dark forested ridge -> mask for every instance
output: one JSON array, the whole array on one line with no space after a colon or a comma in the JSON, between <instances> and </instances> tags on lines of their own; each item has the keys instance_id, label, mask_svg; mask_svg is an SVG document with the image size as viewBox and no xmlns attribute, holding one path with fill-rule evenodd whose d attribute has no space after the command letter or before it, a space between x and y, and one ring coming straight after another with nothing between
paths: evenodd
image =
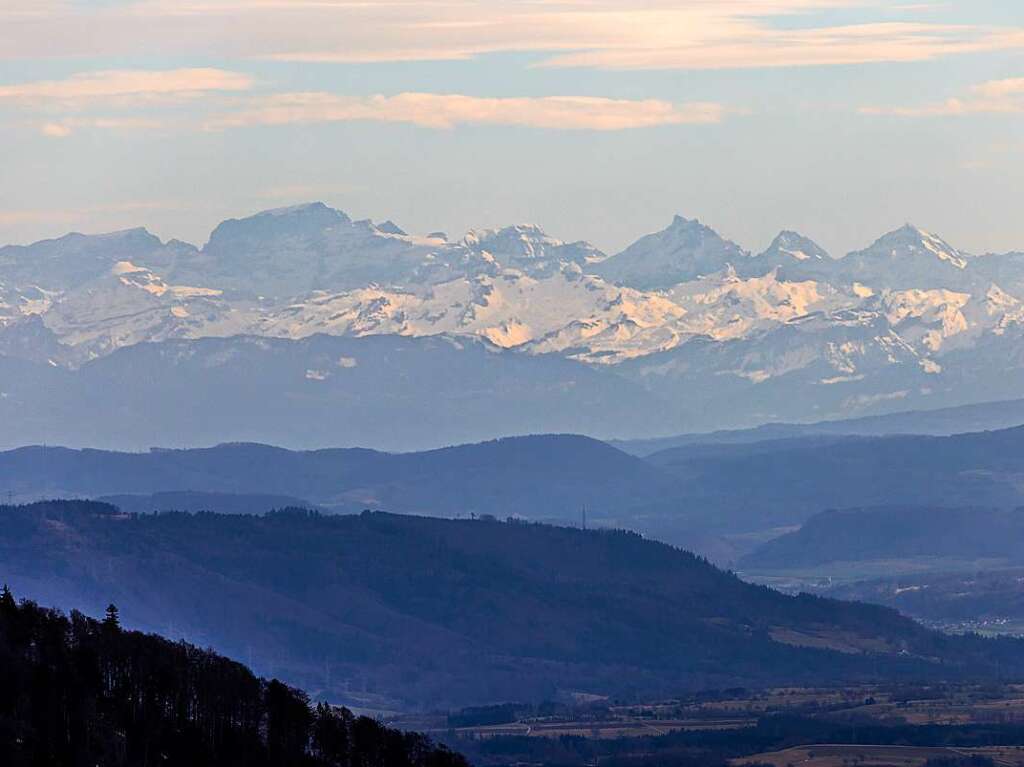
<instances>
[{"instance_id":1,"label":"dark forested ridge","mask_svg":"<svg viewBox=\"0 0 1024 767\"><path fill-rule=\"evenodd\" d=\"M124 515L112 506L87 502L55 502L0 509L0 555L5 577L21 592L51 604L97 610L113 598L128 624L199 641L332 700L367 706L446 707L499 701L552 699L571 692L625 695L747 684L841 683L868 679L1024 676L1024 643L938 635L888 609L805 596L792 597L746 583L686 552L625 532L593 531L493 520L448 520L377 513L327 517L305 511L286 511L263 516L200 514Z\"/></svg>"},{"instance_id":2,"label":"dark forested ridge","mask_svg":"<svg viewBox=\"0 0 1024 767\"><path fill-rule=\"evenodd\" d=\"M363 767L465 767L466 760L420 735L388 729L373 720L321 704L311 707L307 695L278 681L258 679L243 665L195 647L120 628L116 608L110 606L102 623L73 611L69 616L24 600L19 606L6 587L0 595L0 762L6 767L103 765L107 767Z\"/></svg>"},{"instance_id":3,"label":"dark forested ridge","mask_svg":"<svg viewBox=\"0 0 1024 767\"><path fill-rule=\"evenodd\" d=\"M210 512L225 514L260 514L283 508L299 508L318 509L317 505L293 496L265 494L187 491L165 491L161 492L114 495L97 497L98 501L111 504L128 513L149 513L165 511Z\"/></svg>"}]
</instances>

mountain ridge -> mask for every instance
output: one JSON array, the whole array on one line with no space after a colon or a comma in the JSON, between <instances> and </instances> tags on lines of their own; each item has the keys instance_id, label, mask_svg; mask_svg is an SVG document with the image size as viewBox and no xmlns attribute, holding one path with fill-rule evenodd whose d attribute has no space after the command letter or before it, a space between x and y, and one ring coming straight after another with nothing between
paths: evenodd
<instances>
[{"instance_id":1,"label":"mountain ridge","mask_svg":"<svg viewBox=\"0 0 1024 767\"><path fill-rule=\"evenodd\" d=\"M1024 336L1024 260L1012 254L973 256L910 224L885 234L863 249L834 259L807 237L786 229L756 256L697 220L676 216L668 226L609 256L586 242L555 238L533 224L470 231L459 239L412 235L391 222L357 220L322 203L307 203L224 221L201 249L137 229L106 235L71 235L26 246L0 247L0 354L73 370L148 343L202 347L205 339L233 339L233 355L244 356L249 337L303 341L319 335L352 338L394 335L423 341L444 336L466 345L483 341L551 368L557 358L608 370L634 400L616 403L619 409L644 399L643 411L671 401L684 416L676 430L742 428L779 420L816 421L1010 398L1024 383L1018 358ZM640 423L633 431L601 432L600 437L654 436L654 428ZM334 374L319 365L308 366L311 377ZM268 434L265 441L286 442L283 434ZM35 441L33 432L24 432L16 442Z\"/></svg>"}]
</instances>

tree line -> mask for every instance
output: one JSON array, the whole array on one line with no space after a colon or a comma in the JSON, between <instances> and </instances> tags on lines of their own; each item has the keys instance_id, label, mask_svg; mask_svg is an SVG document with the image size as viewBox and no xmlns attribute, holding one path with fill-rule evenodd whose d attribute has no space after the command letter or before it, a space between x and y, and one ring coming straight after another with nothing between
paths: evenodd
<instances>
[{"instance_id":1,"label":"tree line","mask_svg":"<svg viewBox=\"0 0 1024 767\"><path fill-rule=\"evenodd\" d=\"M147 767L151 765L203 767L469 767L464 758L420 734L400 732L343 708L311 703L307 695L276 680L259 679L243 665L193 645L122 629L116 607L111 604L102 622L72 610L70 616L23 599L19 604L6 585L0 593L0 762L8 767Z\"/></svg>"}]
</instances>

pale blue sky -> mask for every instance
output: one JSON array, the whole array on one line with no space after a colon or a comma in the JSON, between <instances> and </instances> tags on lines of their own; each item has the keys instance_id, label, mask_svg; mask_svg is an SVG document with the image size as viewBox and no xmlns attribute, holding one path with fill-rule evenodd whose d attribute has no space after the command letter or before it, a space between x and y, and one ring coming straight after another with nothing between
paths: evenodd
<instances>
[{"instance_id":1,"label":"pale blue sky","mask_svg":"<svg viewBox=\"0 0 1024 767\"><path fill-rule=\"evenodd\" d=\"M352 2L348 0L144 0L137 2L6 0L0 6L0 141L3 171L0 193L0 242L25 242L74 230L95 232L142 224L159 235L202 243L218 220L317 198L359 217L391 218L414 233L534 221L558 237L588 239L610 252L668 223L674 213L699 217L750 250L761 250L780 228L799 229L839 255L909 220L974 253L1024 248L1024 1L872 2L865 0L530 0L464 0Z\"/></svg>"}]
</instances>

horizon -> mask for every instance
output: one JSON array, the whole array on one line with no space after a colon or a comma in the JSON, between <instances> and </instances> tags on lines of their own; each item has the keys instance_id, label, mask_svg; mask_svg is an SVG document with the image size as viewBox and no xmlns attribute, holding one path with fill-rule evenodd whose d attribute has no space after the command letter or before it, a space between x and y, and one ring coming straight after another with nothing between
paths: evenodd
<instances>
[{"instance_id":1,"label":"horizon","mask_svg":"<svg viewBox=\"0 0 1024 767\"><path fill-rule=\"evenodd\" d=\"M554 1L540 4L466 0L424 5L402 0L388 4L227 2L12 0L0 8L0 52L8 66L0 79L0 139L12 148L0 197L0 241L25 243L70 230L113 230L139 220L151 231L196 242L218 221L294 199L320 198L363 217L400 219L410 230L459 232L529 219L558 234L566 230L612 253L680 209L749 246L769 240L780 227L805 232L833 254L853 251L866 232L887 231L909 219L975 252L1005 252L1024 243L1024 223L1013 212L1024 174L1024 7L994 0L913 3L855 0L691 3L661 0L638 9L620 0Z\"/></svg>"},{"instance_id":2,"label":"horizon","mask_svg":"<svg viewBox=\"0 0 1024 767\"><path fill-rule=\"evenodd\" d=\"M120 229L96 231L68 230L52 236L26 242L0 242L0 246L28 247L44 242L51 242L70 235L81 235L91 237L120 234L135 231L143 231L158 238L162 243L181 242L201 250L208 244L210 237L218 225L227 221L245 220L259 215L299 210L320 205L348 216L353 222L370 221L376 226L389 223L401 226L393 217L385 216L379 218L354 216L344 209L319 200L309 200L254 211L218 221L203 240L188 240L173 234L157 233L144 224L127 226ZM839 260L850 254L869 247L883 237L906 229L940 238L965 255L980 257L1020 252L1024 251L1024 244L1002 251L976 251L948 241L941 233L907 220L901 224L881 232L850 251L839 253L823 248L833 260ZM679 219L698 223L711 229L725 240L734 242L752 257L766 251L780 234L792 233L805 237L820 245L815 237L804 232L781 227L763 247L751 247L735 239L727 233L714 228L698 217L689 218L682 213L674 213L669 225L647 232L641 232L628 241L622 250L648 235L663 231ZM564 238L534 221L521 221L493 227L472 227L455 236L447 232L447 244L457 244L473 233L499 231L524 227L535 227L545 234L568 244L583 242L594 246L606 256L611 257L621 252L605 250L598 244L584 239ZM429 228L420 232L411 232L402 227L408 237L425 237L440 230Z\"/></svg>"}]
</instances>

